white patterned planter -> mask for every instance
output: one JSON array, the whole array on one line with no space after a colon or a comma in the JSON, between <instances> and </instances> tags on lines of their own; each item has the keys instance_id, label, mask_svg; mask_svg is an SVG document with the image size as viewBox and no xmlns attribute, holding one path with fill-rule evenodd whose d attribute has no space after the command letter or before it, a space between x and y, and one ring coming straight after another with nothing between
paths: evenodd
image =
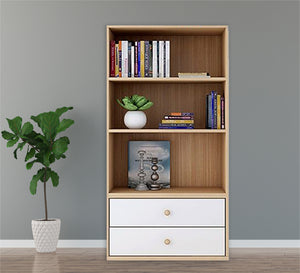
<instances>
[{"instance_id":1,"label":"white patterned planter","mask_svg":"<svg viewBox=\"0 0 300 273\"><path fill-rule=\"evenodd\" d=\"M126 126L130 129L139 129L143 128L146 124L147 120L146 114L142 111L127 111L124 117L124 122Z\"/></svg>"},{"instance_id":2,"label":"white patterned planter","mask_svg":"<svg viewBox=\"0 0 300 273\"><path fill-rule=\"evenodd\" d=\"M60 231L61 221L60 219L50 219L49 221L37 220L32 220L32 231L35 244L37 252L47 253L51 252L55 252L56 250L57 245Z\"/></svg>"}]
</instances>

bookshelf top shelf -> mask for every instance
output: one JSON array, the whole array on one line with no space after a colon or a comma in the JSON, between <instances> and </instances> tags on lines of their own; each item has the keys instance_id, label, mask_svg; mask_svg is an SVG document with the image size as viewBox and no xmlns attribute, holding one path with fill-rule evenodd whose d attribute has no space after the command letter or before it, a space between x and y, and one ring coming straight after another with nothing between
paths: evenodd
<instances>
[{"instance_id":1,"label":"bookshelf top shelf","mask_svg":"<svg viewBox=\"0 0 300 273\"><path fill-rule=\"evenodd\" d=\"M166 35L164 36L172 35L176 36L177 35L221 35L224 31L228 29L228 27L224 25L217 26L205 26L185 25L181 26L163 25L154 25L150 26L136 25L124 25L126 26L113 25L109 26L108 24L107 28L115 34L120 35L120 34L137 35L141 34L146 35Z\"/></svg>"},{"instance_id":2,"label":"bookshelf top shelf","mask_svg":"<svg viewBox=\"0 0 300 273\"><path fill-rule=\"evenodd\" d=\"M158 191L136 191L136 190L124 187L118 187L112 189L108 194L110 198L186 198L184 197L192 198L209 197L207 198L214 197L220 197L218 198L226 197L226 193L222 188L218 187L172 187L168 189L162 189Z\"/></svg>"},{"instance_id":3,"label":"bookshelf top shelf","mask_svg":"<svg viewBox=\"0 0 300 273\"><path fill-rule=\"evenodd\" d=\"M226 129L109 129L108 132L111 133L152 133L160 133L158 134L165 133L200 133L221 134L226 133Z\"/></svg>"},{"instance_id":4,"label":"bookshelf top shelf","mask_svg":"<svg viewBox=\"0 0 300 273\"><path fill-rule=\"evenodd\" d=\"M122 82L126 83L131 82L155 83L208 83L208 82L212 83L221 82L225 82L227 78L223 77L219 77L203 78L181 78L177 77L163 78L150 78L145 77L135 78L129 78L109 77L109 81L112 82L118 82L122 83Z\"/></svg>"}]
</instances>

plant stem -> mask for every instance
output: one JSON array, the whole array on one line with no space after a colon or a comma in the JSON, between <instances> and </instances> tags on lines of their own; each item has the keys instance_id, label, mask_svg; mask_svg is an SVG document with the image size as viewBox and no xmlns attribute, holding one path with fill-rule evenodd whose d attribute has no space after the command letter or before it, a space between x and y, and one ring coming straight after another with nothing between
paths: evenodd
<instances>
[{"instance_id":1,"label":"plant stem","mask_svg":"<svg viewBox=\"0 0 300 273\"><path fill-rule=\"evenodd\" d=\"M44 196L45 212L45 221L48 221L48 216L47 203L46 188L46 174L47 168L45 168L44 179Z\"/></svg>"}]
</instances>

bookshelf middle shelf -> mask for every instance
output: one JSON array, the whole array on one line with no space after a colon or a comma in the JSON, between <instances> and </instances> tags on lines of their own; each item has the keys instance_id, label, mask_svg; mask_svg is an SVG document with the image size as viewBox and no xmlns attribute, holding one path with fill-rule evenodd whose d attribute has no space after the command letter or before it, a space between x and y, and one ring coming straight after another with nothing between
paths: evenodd
<instances>
[{"instance_id":1,"label":"bookshelf middle shelf","mask_svg":"<svg viewBox=\"0 0 300 273\"><path fill-rule=\"evenodd\" d=\"M228 95L226 92L226 82L194 82L184 83L180 82L176 83L172 82L166 82L164 78L159 82L150 82L136 81L135 79L131 81L122 82L118 81L113 81L109 82L108 104L108 123L109 129L126 129L123 121L126 110L117 103L117 99L121 99L126 96L130 96L137 94L145 97L154 103L153 106L145 111L147 118L147 123L144 129L153 129L158 128L164 116L174 112L183 112L194 113L194 128L202 130L206 128L207 111L206 106L207 95L212 91L224 97L226 102Z\"/></svg>"}]
</instances>

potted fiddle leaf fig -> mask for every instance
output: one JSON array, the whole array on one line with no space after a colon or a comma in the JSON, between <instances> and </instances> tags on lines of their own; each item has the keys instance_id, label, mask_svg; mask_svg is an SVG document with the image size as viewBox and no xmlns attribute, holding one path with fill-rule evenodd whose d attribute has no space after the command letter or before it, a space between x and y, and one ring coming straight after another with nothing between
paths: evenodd
<instances>
[{"instance_id":1,"label":"potted fiddle leaf fig","mask_svg":"<svg viewBox=\"0 0 300 273\"><path fill-rule=\"evenodd\" d=\"M152 102L145 97L136 94L132 96L126 96L120 100L118 98L117 101L124 109L128 110L125 115L124 118L124 122L127 127L131 129L140 129L144 127L146 125L147 119L146 115L143 111L153 106L153 102Z\"/></svg>"},{"instance_id":2,"label":"potted fiddle leaf fig","mask_svg":"<svg viewBox=\"0 0 300 273\"><path fill-rule=\"evenodd\" d=\"M51 180L54 187L57 187L59 183L59 175L52 169L51 165L58 160L66 157L65 153L68 149L68 146L70 142L68 137L59 135L73 124L75 120L69 119L60 119L61 115L69 110L73 109L73 107L62 107L53 111L42 113L36 116L31 116L31 120L35 122L37 126L40 130L35 132L33 124L29 121L22 124L22 118L18 116L12 119L7 119L11 132L6 131L2 131L2 136L7 142L7 147L12 147L17 145L13 153L16 160L18 150L22 151L25 146L26 152L25 160L28 171L35 165L39 166L37 173L33 175L29 188L32 195L35 195L39 181L43 184L44 196L45 219L32 220L32 230L37 252L54 252L57 246L60 230L61 220L48 218L47 200L46 187L47 181Z\"/></svg>"}]
</instances>

